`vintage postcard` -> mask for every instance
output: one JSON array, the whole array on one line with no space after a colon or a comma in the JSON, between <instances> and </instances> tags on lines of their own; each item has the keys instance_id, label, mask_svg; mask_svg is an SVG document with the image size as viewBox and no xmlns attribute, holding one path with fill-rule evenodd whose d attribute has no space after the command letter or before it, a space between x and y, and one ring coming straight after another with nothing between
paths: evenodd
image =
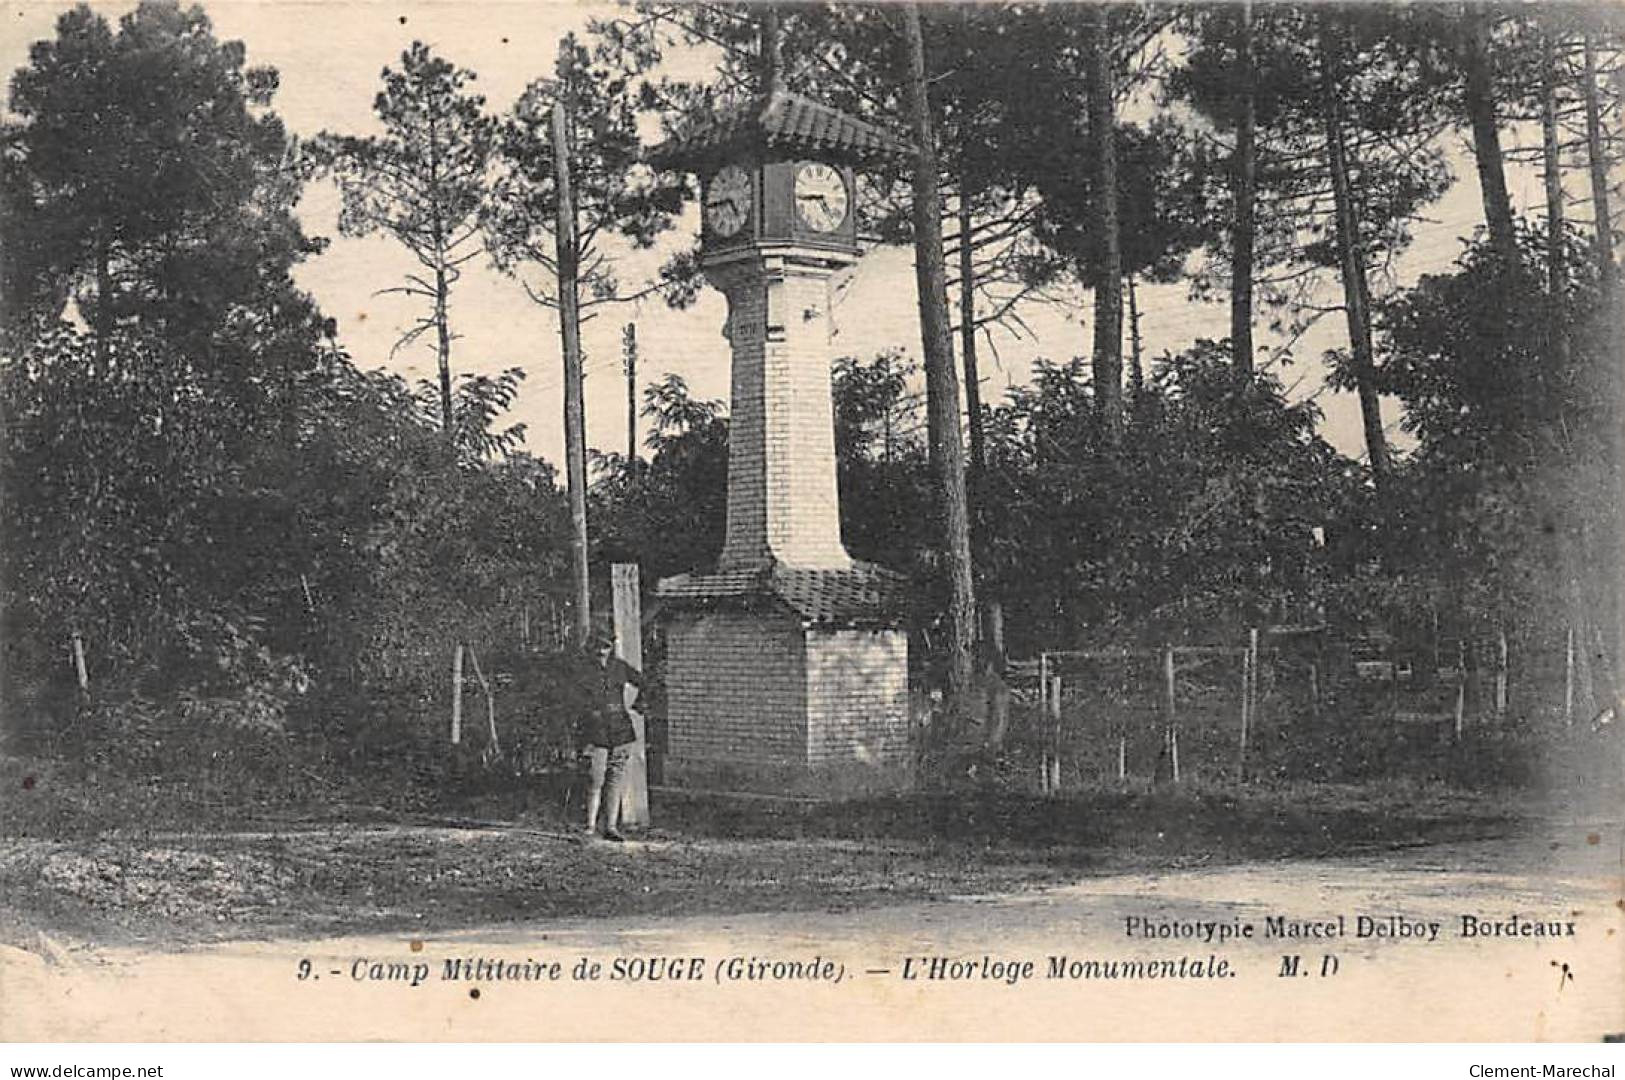
<instances>
[{"instance_id":1,"label":"vintage postcard","mask_svg":"<svg viewBox=\"0 0 1625 1080\"><path fill-rule=\"evenodd\" d=\"M1620 347L1625 7L1471 3L567 3L350 0L10 0L0 7L0 440L0 1039L27 1042L632 1041L1595 1042L1625 1038L1625 361Z\"/></svg>"}]
</instances>

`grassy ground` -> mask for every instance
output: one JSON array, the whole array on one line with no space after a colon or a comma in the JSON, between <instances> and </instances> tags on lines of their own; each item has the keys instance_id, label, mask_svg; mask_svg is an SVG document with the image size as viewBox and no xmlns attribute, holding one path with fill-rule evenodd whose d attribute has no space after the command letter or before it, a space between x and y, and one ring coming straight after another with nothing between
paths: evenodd
<instances>
[{"instance_id":1,"label":"grassy ground","mask_svg":"<svg viewBox=\"0 0 1625 1080\"><path fill-rule=\"evenodd\" d=\"M194 786L143 784L15 759L0 760L0 938L27 946L41 932L91 941L171 944L235 938L312 936L346 932L438 931L493 924L541 924L560 918L838 909L1035 888L1111 872L1343 853L1364 848L1505 834L1518 824L1507 799L1418 784L1141 790L1088 790L1058 800L984 791L914 795L824 806L656 793L656 830L626 846L575 838L553 793L532 790L468 792L437 810L411 812L331 801L275 806L228 800Z\"/></svg>"}]
</instances>

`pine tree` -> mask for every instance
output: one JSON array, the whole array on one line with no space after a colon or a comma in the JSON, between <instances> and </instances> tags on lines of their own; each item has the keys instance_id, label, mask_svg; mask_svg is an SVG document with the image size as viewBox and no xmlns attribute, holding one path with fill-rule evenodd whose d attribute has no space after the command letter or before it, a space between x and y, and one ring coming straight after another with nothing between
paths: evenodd
<instances>
[{"instance_id":1,"label":"pine tree","mask_svg":"<svg viewBox=\"0 0 1625 1080\"><path fill-rule=\"evenodd\" d=\"M365 236L382 231L406 248L423 272L406 274L406 284L382 291L419 299L429 308L396 343L397 350L432 332L440 386L442 430L449 446L456 428L453 412L451 294L466 265L484 254L482 223L491 183L490 168L496 123L484 113L484 98L467 89L477 76L438 57L420 41L402 53L400 69L383 69L384 89L376 96L373 110L386 129L382 136L320 135L311 148L312 161L339 181L343 201L339 227L346 236Z\"/></svg>"}]
</instances>

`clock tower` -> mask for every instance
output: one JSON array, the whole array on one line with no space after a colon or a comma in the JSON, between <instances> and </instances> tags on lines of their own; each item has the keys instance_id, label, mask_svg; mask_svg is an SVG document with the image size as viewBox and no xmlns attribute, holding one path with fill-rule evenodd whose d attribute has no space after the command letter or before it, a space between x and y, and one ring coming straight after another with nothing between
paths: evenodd
<instances>
[{"instance_id":1,"label":"clock tower","mask_svg":"<svg viewBox=\"0 0 1625 1080\"><path fill-rule=\"evenodd\" d=\"M702 187L702 269L729 304L724 334L732 356L726 535L715 564L661 582L658 589L667 644L667 777L672 782L832 793L897 786L909 761L907 580L897 571L852 559L841 542L831 390L831 278L858 260L855 171L866 165L913 155L909 145L893 133L779 88L735 108L708 115L653 153L656 166L696 172Z\"/></svg>"}]
</instances>

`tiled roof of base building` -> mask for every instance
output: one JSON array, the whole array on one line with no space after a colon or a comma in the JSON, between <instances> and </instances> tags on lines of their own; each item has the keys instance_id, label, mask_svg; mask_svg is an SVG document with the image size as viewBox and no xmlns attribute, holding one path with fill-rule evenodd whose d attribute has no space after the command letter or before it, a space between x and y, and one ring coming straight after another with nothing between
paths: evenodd
<instances>
[{"instance_id":1,"label":"tiled roof of base building","mask_svg":"<svg viewBox=\"0 0 1625 1080\"><path fill-rule=\"evenodd\" d=\"M734 106L725 106L706 116L699 116L649 154L649 160L660 167L692 167L742 143L751 142L860 163L913 156L912 144L899 134L779 87L762 96L756 96Z\"/></svg>"},{"instance_id":2,"label":"tiled roof of base building","mask_svg":"<svg viewBox=\"0 0 1625 1080\"><path fill-rule=\"evenodd\" d=\"M779 564L758 569L691 573L663 579L656 590L664 610L752 609L771 604L783 605L806 623L831 626L898 625L906 621L910 602L907 576L872 563L854 561L850 570L796 568Z\"/></svg>"}]
</instances>

